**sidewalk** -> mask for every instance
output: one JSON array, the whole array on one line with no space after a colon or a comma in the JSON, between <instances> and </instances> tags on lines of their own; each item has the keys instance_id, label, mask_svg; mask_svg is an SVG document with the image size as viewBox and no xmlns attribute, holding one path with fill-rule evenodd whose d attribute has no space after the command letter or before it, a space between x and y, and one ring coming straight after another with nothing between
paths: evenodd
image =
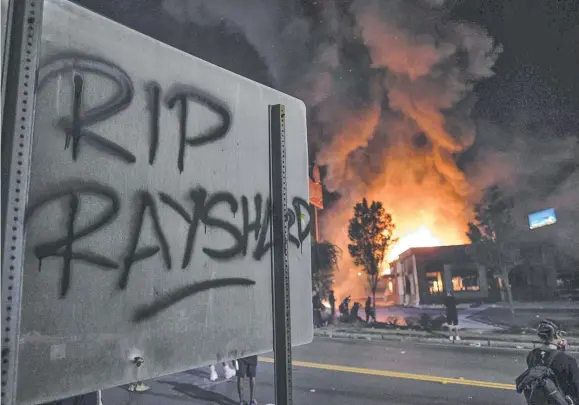
<instances>
[{"instance_id":1,"label":"sidewalk","mask_svg":"<svg viewBox=\"0 0 579 405\"><path fill-rule=\"evenodd\" d=\"M490 331L503 329L519 331L533 329L541 319L551 319L558 323L562 329L568 331L570 335L579 335L579 303L575 302L514 302L516 318L514 320L507 303L485 304L477 306L471 306L462 303L458 307L459 322L463 329L485 329ZM376 315L379 322L391 323L395 321L398 326L405 326L410 322L417 324L419 319L426 314L430 319L445 318L445 307L432 305L428 306L414 307L394 306L377 308Z\"/></svg>"},{"instance_id":2,"label":"sidewalk","mask_svg":"<svg viewBox=\"0 0 579 405\"><path fill-rule=\"evenodd\" d=\"M463 331L460 335L462 340L457 342L449 342L448 335L442 332L432 332L417 330L391 329L373 329L371 328L346 325L335 326L331 326L314 330L314 335L319 337L364 340L401 341L407 341L424 342L449 345L453 344L457 345L477 347L487 347L521 349L532 349L538 345L537 337L533 335L521 334L510 334L493 332L488 330L473 330ZM569 346L568 351L579 352L579 338L575 337L568 337Z\"/></svg>"},{"instance_id":3,"label":"sidewalk","mask_svg":"<svg viewBox=\"0 0 579 405\"><path fill-rule=\"evenodd\" d=\"M519 309L528 310L579 310L579 301L547 301L543 302L539 301L533 302L518 302L516 301L512 303L515 310ZM508 303L504 302L500 302L488 305L491 307L500 307L509 308Z\"/></svg>"},{"instance_id":4,"label":"sidewalk","mask_svg":"<svg viewBox=\"0 0 579 405\"><path fill-rule=\"evenodd\" d=\"M125 386L109 389L102 392L102 401L104 405L127 404L149 405L170 404L187 404L208 405L212 404L233 405L237 404L236 378L228 380L223 378L221 367L218 365L219 379L213 383L209 379L209 367L186 371L147 381L145 382L152 389L143 393L128 392Z\"/></svg>"},{"instance_id":5,"label":"sidewalk","mask_svg":"<svg viewBox=\"0 0 579 405\"><path fill-rule=\"evenodd\" d=\"M430 307L426 308L414 307L392 306L390 307L377 308L376 313L377 321L389 323L395 320L398 326L405 326L411 321L415 324L419 323L420 319L424 314L428 315L431 319L445 318L445 311L444 307ZM481 329L495 330L502 328L489 322L482 322L471 318L471 316L488 308L483 306L474 308L461 304L458 313L460 325L464 328L471 329Z\"/></svg>"},{"instance_id":6,"label":"sidewalk","mask_svg":"<svg viewBox=\"0 0 579 405\"><path fill-rule=\"evenodd\" d=\"M523 302L516 301L512 303L515 310L579 310L579 301L545 301ZM474 307L473 304L465 303L461 303L457 305L458 309L494 308L510 308L508 303L501 301L502 302L490 303L484 303ZM377 307L384 308L412 308L424 310L444 310L446 306L440 304L409 306L395 305L377 305Z\"/></svg>"}]
</instances>

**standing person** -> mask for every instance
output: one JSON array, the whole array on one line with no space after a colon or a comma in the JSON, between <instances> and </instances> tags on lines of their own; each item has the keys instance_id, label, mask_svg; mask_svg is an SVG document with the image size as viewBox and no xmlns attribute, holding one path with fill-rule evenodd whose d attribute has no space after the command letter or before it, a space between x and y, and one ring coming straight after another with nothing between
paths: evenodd
<instances>
[{"instance_id":1,"label":"standing person","mask_svg":"<svg viewBox=\"0 0 579 405\"><path fill-rule=\"evenodd\" d=\"M576 359L565 352L565 342L562 338L563 333L559 328L557 324L549 320L542 320L536 329L542 345L530 351L526 359L528 368L516 381L517 392L524 393L528 404L538 405L579 404L579 367Z\"/></svg>"},{"instance_id":2,"label":"standing person","mask_svg":"<svg viewBox=\"0 0 579 405\"><path fill-rule=\"evenodd\" d=\"M372 305L372 301L371 297L367 297L365 304L366 323L370 323L370 320L373 319L375 323L376 320L374 312L374 309Z\"/></svg>"},{"instance_id":3,"label":"standing person","mask_svg":"<svg viewBox=\"0 0 579 405\"><path fill-rule=\"evenodd\" d=\"M243 390L244 392L243 382L244 384L244 378L249 377L250 397L249 405L257 405L255 398L255 381L257 366L257 356L250 356L238 360L237 381L237 388L239 397L240 405L247 405L247 403L244 399Z\"/></svg>"},{"instance_id":4,"label":"standing person","mask_svg":"<svg viewBox=\"0 0 579 405\"><path fill-rule=\"evenodd\" d=\"M322 311L324 307L319 293L317 292L313 295L314 325L317 329L318 328L322 326L322 316L321 311Z\"/></svg>"},{"instance_id":5,"label":"standing person","mask_svg":"<svg viewBox=\"0 0 579 405\"><path fill-rule=\"evenodd\" d=\"M339 312L340 310L341 315L345 315L347 318L349 315L349 308L350 296L347 296L342 302L339 307Z\"/></svg>"},{"instance_id":6,"label":"standing person","mask_svg":"<svg viewBox=\"0 0 579 405\"><path fill-rule=\"evenodd\" d=\"M335 305L336 301L333 290L331 290L329 296L329 300L331 312L331 321L333 324L333 321L335 317Z\"/></svg>"},{"instance_id":7,"label":"standing person","mask_svg":"<svg viewBox=\"0 0 579 405\"><path fill-rule=\"evenodd\" d=\"M456 299L454 295L451 291L448 291L445 300L446 314L447 322L449 329L449 341L461 341L460 337L458 334L458 315Z\"/></svg>"}]
</instances>

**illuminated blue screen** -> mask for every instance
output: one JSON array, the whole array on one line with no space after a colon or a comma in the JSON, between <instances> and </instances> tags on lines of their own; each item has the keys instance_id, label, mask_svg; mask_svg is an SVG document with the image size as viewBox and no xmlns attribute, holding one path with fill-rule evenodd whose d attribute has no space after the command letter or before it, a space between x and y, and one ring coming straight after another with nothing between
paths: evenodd
<instances>
[{"instance_id":1,"label":"illuminated blue screen","mask_svg":"<svg viewBox=\"0 0 579 405\"><path fill-rule=\"evenodd\" d=\"M555 224L557 221L555 210L552 208L533 213L528 216L530 229L533 229L549 225Z\"/></svg>"}]
</instances>

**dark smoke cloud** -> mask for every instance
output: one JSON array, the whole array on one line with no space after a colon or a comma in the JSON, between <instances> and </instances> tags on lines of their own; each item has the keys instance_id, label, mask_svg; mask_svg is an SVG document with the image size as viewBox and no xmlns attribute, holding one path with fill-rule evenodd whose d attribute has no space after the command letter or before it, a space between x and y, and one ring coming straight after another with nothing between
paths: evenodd
<instances>
[{"instance_id":1,"label":"dark smoke cloud","mask_svg":"<svg viewBox=\"0 0 579 405\"><path fill-rule=\"evenodd\" d=\"M296 2L279 0L164 0L163 8L179 21L191 21L199 25L219 24L246 37L269 68L278 88L302 99L310 109L308 117L310 148L314 153L316 162L327 167L326 185L331 190L340 192L342 197L323 222L323 236L347 251L346 228L353 204L365 196L382 201L395 218L400 237L427 225L443 243L459 243L465 240L464 230L472 212L468 199L472 189L465 175L456 164L457 156L470 147L475 139L476 129L469 115L474 104L473 85L493 75L492 68L501 50L482 28L470 23L450 19L450 3L440 0L369 0ZM345 254L338 283L357 277L356 272L348 272L350 265Z\"/></svg>"},{"instance_id":2,"label":"dark smoke cloud","mask_svg":"<svg viewBox=\"0 0 579 405\"><path fill-rule=\"evenodd\" d=\"M561 253L579 259L577 248L577 241L579 237L579 131L561 131L552 125L548 125L548 120L541 120L539 124L536 118L521 114L518 119L509 124L497 125L481 119L477 122L478 144L472 162L466 170L474 190L483 190L491 185L499 185L505 193L515 198L515 220L519 231L528 230L528 214L548 208L555 208L559 222L557 226L532 232L535 239L558 247ZM478 197L480 193L474 193L472 197Z\"/></svg>"},{"instance_id":3,"label":"dark smoke cloud","mask_svg":"<svg viewBox=\"0 0 579 405\"><path fill-rule=\"evenodd\" d=\"M243 34L259 53L278 84L286 82L291 74L290 66L295 65L296 61L300 64L309 57L308 42L311 30L311 23L299 15L299 10L290 2L262 0L229 1L225 0L163 0L163 6L168 13L176 19L182 22L192 22L200 26L222 25L231 31Z\"/></svg>"}]
</instances>

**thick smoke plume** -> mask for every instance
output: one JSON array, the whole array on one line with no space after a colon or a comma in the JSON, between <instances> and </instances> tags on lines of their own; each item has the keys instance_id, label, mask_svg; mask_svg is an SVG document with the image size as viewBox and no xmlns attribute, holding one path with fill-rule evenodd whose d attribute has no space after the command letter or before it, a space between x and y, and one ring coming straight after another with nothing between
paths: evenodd
<instances>
[{"instance_id":1,"label":"thick smoke plume","mask_svg":"<svg viewBox=\"0 0 579 405\"><path fill-rule=\"evenodd\" d=\"M499 126L481 119L477 124L482 144L467 171L468 176L474 189L482 190L491 185L497 185L515 199L514 220L519 231L529 231L528 214L549 208L554 208L558 217L558 226L546 227L533 232L535 239L547 246L556 246L561 255L578 260L577 241L579 234L579 133L556 129L537 113L529 123L522 114L522 118L508 125Z\"/></svg>"},{"instance_id":2,"label":"thick smoke plume","mask_svg":"<svg viewBox=\"0 0 579 405\"><path fill-rule=\"evenodd\" d=\"M278 0L165 0L164 8L176 18L202 24L221 24L228 29L243 34L259 53L269 68L277 87L302 99L309 107L309 128L310 148L317 163L327 167L326 187L341 194L339 201L325 213L321 223L323 238L338 244L344 252L336 287L339 292L362 293L351 289L351 285L360 285L357 271L352 268L347 252L347 225L354 203L365 197L382 201L394 217L399 238L426 226L444 244L465 242L464 228L472 213L468 200L472 190L464 174L456 165L457 156L471 146L477 132L469 116L474 103L473 86L479 81L493 75L492 68L500 50L484 30L470 23L452 20L449 5L440 0L370 0L297 2Z\"/></svg>"}]
</instances>

